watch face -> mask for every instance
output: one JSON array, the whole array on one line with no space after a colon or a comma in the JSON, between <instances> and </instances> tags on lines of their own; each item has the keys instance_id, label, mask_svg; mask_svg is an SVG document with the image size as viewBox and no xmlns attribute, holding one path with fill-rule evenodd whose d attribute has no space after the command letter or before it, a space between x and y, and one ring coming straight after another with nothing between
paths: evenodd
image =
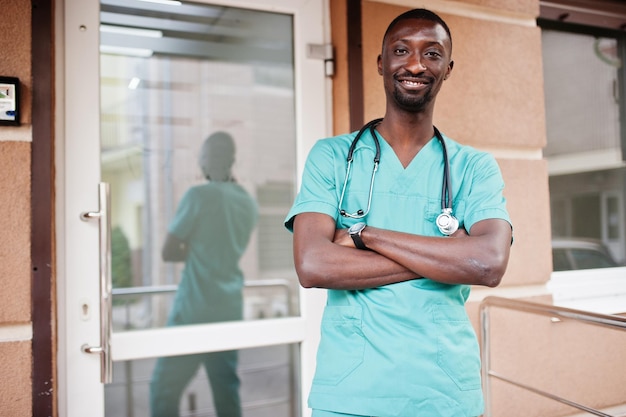
<instances>
[{"instance_id":1,"label":"watch face","mask_svg":"<svg viewBox=\"0 0 626 417\"><path fill-rule=\"evenodd\" d=\"M351 226L348 231L351 234L358 234L364 227L365 229L366 224L362 222L360 222Z\"/></svg>"}]
</instances>

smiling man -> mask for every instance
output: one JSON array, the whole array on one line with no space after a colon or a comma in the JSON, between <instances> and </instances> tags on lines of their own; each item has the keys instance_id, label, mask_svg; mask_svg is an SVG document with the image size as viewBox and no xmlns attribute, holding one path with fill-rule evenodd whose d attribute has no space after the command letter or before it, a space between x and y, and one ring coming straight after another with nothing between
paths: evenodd
<instances>
[{"instance_id":1,"label":"smiling man","mask_svg":"<svg viewBox=\"0 0 626 417\"><path fill-rule=\"evenodd\" d=\"M314 417L351 416L402 417L474 417L483 413L478 342L464 307L471 285L498 286L508 263L512 229L502 192L504 185L498 165L493 156L462 145L441 134L432 124L437 94L453 70L451 33L445 22L430 10L415 9L398 16L388 27L377 62L387 98L384 118L371 121L360 131L318 141L308 156L299 193L284 223L294 234L294 259L301 285L328 289L328 298L323 317L316 372L309 398Z\"/></svg>"}]
</instances>

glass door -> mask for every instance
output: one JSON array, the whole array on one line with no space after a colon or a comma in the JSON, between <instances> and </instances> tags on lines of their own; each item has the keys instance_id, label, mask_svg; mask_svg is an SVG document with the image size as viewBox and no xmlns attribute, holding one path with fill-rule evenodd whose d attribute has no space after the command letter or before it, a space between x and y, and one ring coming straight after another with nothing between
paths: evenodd
<instances>
[{"instance_id":1,"label":"glass door","mask_svg":"<svg viewBox=\"0 0 626 417\"><path fill-rule=\"evenodd\" d=\"M59 265L63 277L60 316L61 387L60 408L63 415L120 416L302 416L303 396L313 366L318 320L324 293L300 290L292 263L291 237L281 224L294 198L302 157L315 140L326 135L324 62L306 58L307 45L323 43L324 2L270 0L257 2L213 1L209 3L160 0L65 0L65 125L62 195L65 232Z\"/></svg>"}]
</instances>

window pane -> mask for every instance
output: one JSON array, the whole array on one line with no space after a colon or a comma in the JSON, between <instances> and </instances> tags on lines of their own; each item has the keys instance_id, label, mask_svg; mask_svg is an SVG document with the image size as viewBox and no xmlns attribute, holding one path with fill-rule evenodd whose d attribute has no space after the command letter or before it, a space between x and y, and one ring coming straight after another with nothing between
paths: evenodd
<instances>
[{"instance_id":1,"label":"window pane","mask_svg":"<svg viewBox=\"0 0 626 417\"><path fill-rule=\"evenodd\" d=\"M572 196L573 230L573 236L579 237L596 238L601 238L600 205L600 201L598 195Z\"/></svg>"},{"instance_id":2,"label":"window pane","mask_svg":"<svg viewBox=\"0 0 626 417\"><path fill-rule=\"evenodd\" d=\"M593 36L548 30L542 30L542 36L546 110L548 142L544 152L548 156L576 153L601 149L618 148L620 144L620 127L618 93L618 74L617 43L616 39L598 38Z\"/></svg>"},{"instance_id":3,"label":"window pane","mask_svg":"<svg viewBox=\"0 0 626 417\"><path fill-rule=\"evenodd\" d=\"M609 240L619 239L620 235L620 218L619 207L620 200L616 197L608 197L607 200L607 236Z\"/></svg>"},{"instance_id":4,"label":"window pane","mask_svg":"<svg viewBox=\"0 0 626 417\"><path fill-rule=\"evenodd\" d=\"M552 256L553 254L553 271L562 271L571 270L572 268L568 259L566 250L553 249Z\"/></svg>"},{"instance_id":5,"label":"window pane","mask_svg":"<svg viewBox=\"0 0 626 417\"><path fill-rule=\"evenodd\" d=\"M572 249L571 253L574 260L578 269L582 269L603 268L615 266L614 262L612 260L602 253L588 250L576 249Z\"/></svg>"},{"instance_id":6,"label":"window pane","mask_svg":"<svg viewBox=\"0 0 626 417\"><path fill-rule=\"evenodd\" d=\"M101 156L103 181L111 183L114 331L208 322L299 315L298 286L291 251L291 235L282 225L294 196L296 172L295 161L295 104L293 42L293 15L186 2L177 6L135 2L123 8L102 1L101 12ZM205 145L205 139L218 132L224 132L216 145Z\"/></svg>"},{"instance_id":7,"label":"window pane","mask_svg":"<svg viewBox=\"0 0 626 417\"><path fill-rule=\"evenodd\" d=\"M607 198L616 195L623 196L626 189L626 164L622 161L621 140L620 99L620 71L624 71L618 51L622 42L615 38L543 29L542 42L547 133L547 145L543 152L548 161L553 237L593 238L602 240L609 249L613 257L621 262L626 258L626 248L624 232L626 223L622 198Z\"/></svg>"}]
</instances>

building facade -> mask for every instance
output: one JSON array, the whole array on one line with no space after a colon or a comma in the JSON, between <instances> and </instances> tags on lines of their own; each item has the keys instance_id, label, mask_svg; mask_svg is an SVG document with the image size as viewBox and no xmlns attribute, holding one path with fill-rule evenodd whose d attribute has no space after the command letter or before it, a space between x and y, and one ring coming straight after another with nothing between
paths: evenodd
<instances>
[{"instance_id":1,"label":"building facade","mask_svg":"<svg viewBox=\"0 0 626 417\"><path fill-rule=\"evenodd\" d=\"M104 415L140 415L147 402L148 370L154 357L233 349L241 352L244 408L251 416L306 415L305 398L312 370L323 294L299 289L291 261L290 240L281 224L296 191L306 153L317 138L354 130L384 112L384 91L375 65L383 32L393 17L417 4L407 0L229 1L185 2L177 12L141 1L3 0L4 21L0 27L0 76L19 79L18 123L0 125L0 286L0 415L73 416L91 408ZM502 170L515 239L506 275L498 289L474 288L467 308L476 329L480 333L479 307L487 296L503 296L615 314L626 312L621 267L574 276L553 274L552 237L591 238L603 242L618 265L626 260L626 192L624 78L626 7L619 1L557 0L425 0L418 5L437 11L448 23L454 36L454 71L439 95L434 123L451 138L494 154ZM261 220L241 264L246 277L244 322L205 326L198 330L164 328L181 267L164 264L158 258L166 227L186 189L204 181L195 166L201 140L214 130L229 130L238 144L236 179L258 201ZM493 365L505 373L597 408L619 407L625 397L623 335L548 320L538 322L506 311L493 324ZM574 416L573 409L496 380L492 386L493 416ZM100 212L105 204L111 204L113 290L108 313L100 308L102 257L97 250L102 230L83 213ZM256 399L255 369L262 354L268 354L280 386L291 387ZM142 45L113 29L138 24L163 28L146 35ZM202 399L203 387L186 393L185 407L194 410L212 407ZM98 324L109 314L112 328L105 344ZM109 351L112 363L88 353L90 345ZM107 366L114 369L113 382L103 385L99 379ZM215 33L205 33L206 22L215 22ZM288 398L282 405L269 405L275 397ZM151 55L136 55L150 44ZM600 358L579 363L580 356ZM243 55L230 55L238 47Z\"/></svg>"}]
</instances>

